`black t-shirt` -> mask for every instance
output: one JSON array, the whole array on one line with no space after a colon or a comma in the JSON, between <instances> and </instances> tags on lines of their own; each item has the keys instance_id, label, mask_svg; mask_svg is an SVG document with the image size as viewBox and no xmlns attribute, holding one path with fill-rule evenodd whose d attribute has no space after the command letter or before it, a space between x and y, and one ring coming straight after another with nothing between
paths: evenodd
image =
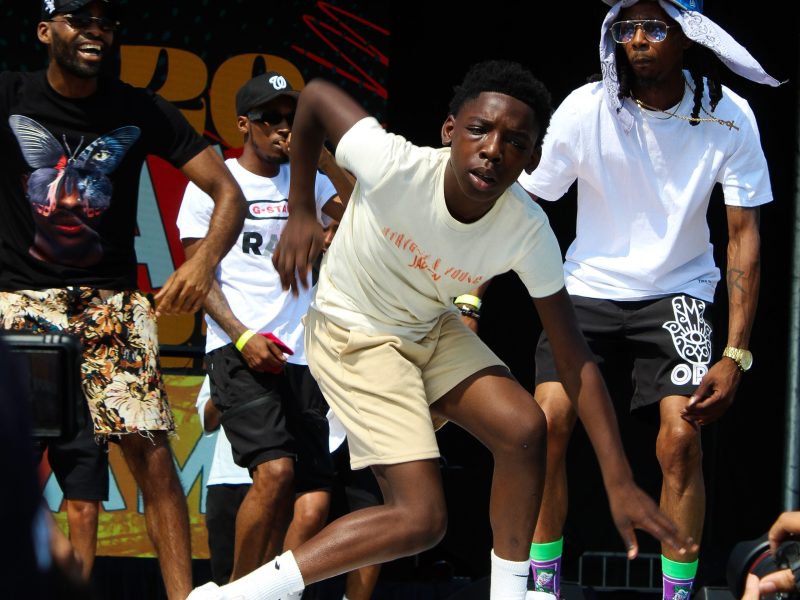
<instances>
[{"instance_id":1,"label":"black t-shirt","mask_svg":"<svg viewBox=\"0 0 800 600\"><path fill-rule=\"evenodd\" d=\"M78 285L117 290L136 288L137 263L134 248L139 180L146 155L157 155L179 168L208 146L176 108L158 95L113 79L101 79L94 95L79 99L65 98L53 90L47 81L45 71L33 73L0 72L0 287L4 291L55 288Z\"/></svg>"}]
</instances>

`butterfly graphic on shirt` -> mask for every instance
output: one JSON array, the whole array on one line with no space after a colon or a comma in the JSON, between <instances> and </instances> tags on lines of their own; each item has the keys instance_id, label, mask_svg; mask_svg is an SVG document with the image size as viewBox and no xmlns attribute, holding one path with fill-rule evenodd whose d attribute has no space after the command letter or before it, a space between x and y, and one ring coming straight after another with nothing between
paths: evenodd
<instances>
[{"instance_id":1,"label":"butterfly graphic on shirt","mask_svg":"<svg viewBox=\"0 0 800 600\"><path fill-rule=\"evenodd\" d=\"M99 137L82 149L83 139L73 151L63 137L63 145L44 127L33 119L20 115L12 115L8 121L18 141L25 159L33 170L27 181L27 196L33 207L40 215L47 217L56 209L59 199L67 195L78 195L80 204L87 217L92 218L100 215L109 207L113 190L113 186L108 175L114 172L128 151L140 136L140 129L135 126L121 127Z\"/></svg>"}]
</instances>

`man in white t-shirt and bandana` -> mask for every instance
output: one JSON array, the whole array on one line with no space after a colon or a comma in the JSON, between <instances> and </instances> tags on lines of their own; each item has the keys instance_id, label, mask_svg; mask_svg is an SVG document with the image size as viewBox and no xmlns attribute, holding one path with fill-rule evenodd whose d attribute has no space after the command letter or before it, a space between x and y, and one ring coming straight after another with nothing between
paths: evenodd
<instances>
[{"instance_id":1,"label":"man in white t-shirt and bandana","mask_svg":"<svg viewBox=\"0 0 800 600\"><path fill-rule=\"evenodd\" d=\"M334 521L306 543L220 589L211 582L193 591L190 600L252 599L276 600L313 583L362 566L418 553L438 543L446 529L446 508L438 462L439 452L430 413L464 428L485 444L495 457L490 514L492 533L490 600L523 600L527 592L528 550L544 481L546 425L541 409L490 349L462 322L452 300L497 274L513 269L527 286L544 325L558 344L559 366L596 450L615 520L631 557L638 551L633 528L640 527L685 551L690 542L676 538L673 526L634 483L622 449L610 400L577 326L563 282L560 250L543 212L515 182L522 170L536 165L541 137L550 115L549 92L524 66L503 60L474 64L456 90L440 134L446 149L420 147L387 132L338 86L319 80L311 81L299 97L292 150L291 214L274 259L284 285L304 294L302 279L322 244L322 229L316 224L313 187L315 161L325 134L336 147L336 161L358 179L352 197L322 266L316 294L306 322L306 344L310 367L333 411L346 428L353 468L371 467L382 489L385 504L357 510Z\"/></svg>"},{"instance_id":2,"label":"man in white t-shirt and bandana","mask_svg":"<svg viewBox=\"0 0 800 600\"><path fill-rule=\"evenodd\" d=\"M718 82L716 67L724 65L755 82L778 85L745 50L702 13L702 0L605 0L612 6L603 24L600 48L603 80L575 89L556 110L544 141L541 162L532 173L523 173L519 182L533 197L555 201L577 181L578 203L576 236L566 253L565 278L583 333L602 368L633 375L632 409L657 404L661 424L655 451L663 472L661 509L679 525L682 534L700 541L705 507L700 427L721 417L732 401L740 378L753 362L748 346L759 289L759 206L772 200L769 176L754 117L746 101ZM558 594L563 527L567 510L565 454L576 416L555 369L550 339L544 333L536 352L536 397L549 423L547 481L531 554L537 591ZM710 310L720 273L714 262L706 215L712 191L718 182L722 186L729 231L727 275L729 299L728 339L722 358L713 361ZM681 555L663 546L664 599L688 598L697 567L696 553Z\"/></svg>"},{"instance_id":3,"label":"man in white t-shirt and bandana","mask_svg":"<svg viewBox=\"0 0 800 600\"><path fill-rule=\"evenodd\" d=\"M298 527L299 519L295 520L285 543L291 547L321 528L326 522L333 468L328 447L327 405L305 362L302 317L306 314L311 295L308 289L298 296L285 292L270 259L287 221L289 183L288 144L298 93L280 73L271 71L251 79L236 93L237 124L245 139L242 155L225 162L244 193L249 208L238 241L217 267L217 279L204 305L207 316L206 360L213 404L222 412L221 421L230 442L236 464L249 470L254 481L237 512L234 560L231 581L240 578L273 557L283 547L294 504L307 526ZM192 185L187 186L177 222L188 258L206 233L213 206L208 196ZM330 179L318 172L313 191L317 220L341 218L344 203ZM309 500L301 511L295 503L295 492Z\"/></svg>"}]
</instances>

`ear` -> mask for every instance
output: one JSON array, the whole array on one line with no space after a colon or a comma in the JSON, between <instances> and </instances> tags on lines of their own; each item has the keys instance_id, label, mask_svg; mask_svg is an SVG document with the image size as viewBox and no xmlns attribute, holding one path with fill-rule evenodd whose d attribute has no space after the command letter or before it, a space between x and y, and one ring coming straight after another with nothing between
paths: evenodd
<instances>
[{"instance_id":1,"label":"ear","mask_svg":"<svg viewBox=\"0 0 800 600\"><path fill-rule=\"evenodd\" d=\"M442 144L445 146L451 146L453 132L455 128L455 119L453 115L449 115L444 123L442 127L441 134Z\"/></svg>"},{"instance_id":2,"label":"ear","mask_svg":"<svg viewBox=\"0 0 800 600\"><path fill-rule=\"evenodd\" d=\"M530 174L538 165L540 161L541 157L542 149L541 145L537 145L533 151L529 162L524 169L526 173Z\"/></svg>"},{"instance_id":3,"label":"ear","mask_svg":"<svg viewBox=\"0 0 800 600\"><path fill-rule=\"evenodd\" d=\"M249 133L249 119L245 116L237 116L237 127L240 132L245 135Z\"/></svg>"},{"instance_id":4,"label":"ear","mask_svg":"<svg viewBox=\"0 0 800 600\"><path fill-rule=\"evenodd\" d=\"M49 46L51 42L51 37L50 24L46 22L39 22L37 26L37 36L40 42Z\"/></svg>"}]
</instances>

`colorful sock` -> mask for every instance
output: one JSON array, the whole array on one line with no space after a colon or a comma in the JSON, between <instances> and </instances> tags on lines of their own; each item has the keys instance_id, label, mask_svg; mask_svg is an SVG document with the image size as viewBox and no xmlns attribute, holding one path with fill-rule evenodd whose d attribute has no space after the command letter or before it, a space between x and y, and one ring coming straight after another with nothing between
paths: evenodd
<instances>
[{"instance_id":1,"label":"colorful sock","mask_svg":"<svg viewBox=\"0 0 800 600\"><path fill-rule=\"evenodd\" d=\"M491 550L490 600L524 600L527 592L527 581L529 566L528 560L518 562L502 559Z\"/></svg>"},{"instance_id":2,"label":"colorful sock","mask_svg":"<svg viewBox=\"0 0 800 600\"><path fill-rule=\"evenodd\" d=\"M662 566L663 586L663 600L689 600L698 566L698 560L688 563L675 562L661 555Z\"/></svg>"},{"instance_id":3,"label":"colorful sock","mask_svg":"<svg viewBox=\"0 0 800 600\"><path fill-rule=\"evenodd\" d=\"M534 591L549 593L558 598L560 594L561 559L563 551L563 537L556 541L547 543L532 543L530 551L530 564L534 581Z\"/></svg>"},{"instance_id":4,"label":"colorful sock","mask_svg":"<svg viewBox=\"0 0 800 600\"><path fill-rule=\"evenodd\" d=\"M225 585L220 588L225 594L225 598L235 598L243 600L278 600L293 592L302 591L305 586L298 566L290 550L241 578Z\"/></svg>"}]
</instances>

